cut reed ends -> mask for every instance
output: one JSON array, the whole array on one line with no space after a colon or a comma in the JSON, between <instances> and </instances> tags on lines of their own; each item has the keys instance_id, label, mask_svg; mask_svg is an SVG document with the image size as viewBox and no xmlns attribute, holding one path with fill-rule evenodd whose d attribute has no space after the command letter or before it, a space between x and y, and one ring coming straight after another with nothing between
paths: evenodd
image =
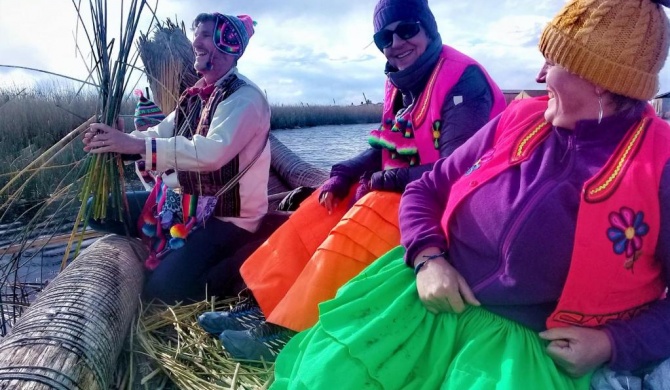
<instances>
[{"instance_id":1,"label":"cut reed ends","mask_svg":"<svg viewBox=\"0 0 670 390\"><path fill-rule=\"evenodd\" d=\"M239 362L232 359L222 348L218 340L208 335L197 323L197 316L208 310L213 310L210 302L203 301L195 304L171 306L152 304L145 308L133 331L133 339L132 354L150 357L153 366L157 366L161 371L160 375L153 370L141 379L145 383L162 380L156 376L167 376L181 389L189 390L214 389L252 389L267 388L273 378L274 367L272 363L256 362ZM229 309L231 305L237 302L236 298L216 302L214 309L218 310Z\"/></svg>"}]
</instances>

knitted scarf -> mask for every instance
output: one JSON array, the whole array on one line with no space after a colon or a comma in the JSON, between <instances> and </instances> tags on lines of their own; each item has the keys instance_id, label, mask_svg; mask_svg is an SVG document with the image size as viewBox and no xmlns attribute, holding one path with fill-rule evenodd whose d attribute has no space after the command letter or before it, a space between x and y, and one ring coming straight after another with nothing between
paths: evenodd
<instances>
[{"instance_id":1,"label":"knitted scarf","mask_svg":"<svg viewBox=\"0 0 670 390\"><path fill-rule=\"evenodd\" d=\"M403 106L406 107L421 94L424 89L427 82L433 69L437 63L442 49L442 42L439 33L436 38L431 41L424 52L414 63L404 70L399 70L391 65L387 62L385 69L385 73L393 85L399 89L403 96Z\"/></svg>"}]
</instances>

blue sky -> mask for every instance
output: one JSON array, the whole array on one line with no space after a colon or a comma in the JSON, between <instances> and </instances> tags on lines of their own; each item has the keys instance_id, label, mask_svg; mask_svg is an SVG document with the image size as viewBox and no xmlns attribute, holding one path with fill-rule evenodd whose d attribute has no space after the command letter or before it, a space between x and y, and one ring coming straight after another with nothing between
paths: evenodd
<instances>
[{"instance_id":1,"label":"blue sky","mask_svg":"<svg viewBox=\"0 0 670 390\"><path fill-rule=\"evenodd\" d=\"M215 11L231 14L250 14L257 22L256 31L245 54L239 61L240 71L251 78L266 91L272 104L359 104L363 99L363 93L374 102L381 101L384 78L383 70L385 59L372 43L372 13L377 0L287 0L279 1L257 0L159 0L157 10L159 19L171 18L185 21L187 26L198 13ZM478 0L468 1L430 0L443 41L479 60L503 89L542 89L533 79L543 61L537 49L537 42L543 27L564 4L564 0ZM0 0L0 63L38 68L78 78L86 78L86 72L83 60L75 55L74 31L76 14L71 0ZM45 76L36 73L0 68L0 85L43 84ZM670 67L666 66L661 75L661 92L670 91ZM143 29L149 24L147 12ZM120 0L109 0L110 7Z\"/></svg>"}]
</instances>

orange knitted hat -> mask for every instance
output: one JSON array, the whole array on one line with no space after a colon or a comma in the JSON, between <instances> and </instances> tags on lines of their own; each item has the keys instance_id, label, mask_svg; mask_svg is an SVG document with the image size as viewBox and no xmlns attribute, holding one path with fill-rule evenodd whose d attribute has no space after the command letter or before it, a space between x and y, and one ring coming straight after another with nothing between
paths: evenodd
<instances>
[{"instance_id":1,"label":"orange knitted hat","mask_svg":"<svg viewBox=\"0 0 670 390\"><path fill-rule=\"evenodd\" d=\"M545 58L611 92L641 100L648 100L654 97L659 88L659 79L658 75L666 60L670 38L670 24L661 4L665 4L665 0L571 0L557 15L544 30L540 39L539 48Z\"/></svg>"}]
</instances>

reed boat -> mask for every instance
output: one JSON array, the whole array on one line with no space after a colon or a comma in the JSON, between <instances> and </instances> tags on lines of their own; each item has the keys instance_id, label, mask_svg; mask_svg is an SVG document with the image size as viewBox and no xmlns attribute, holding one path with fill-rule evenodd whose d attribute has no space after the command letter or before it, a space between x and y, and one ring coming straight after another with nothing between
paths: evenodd
<instances>
[{"instance_id":1,"label":"reed boat","mask_svg":"<svg viewBox=\"0 0 670 390\"><path fill-rule=\"evenodd\" d=\"M85 249L61 272L52 279L19 318L7 336L0 339L0 389L77 389L88 390L118 388L177 388L173 381L166 380L165 366L155 361L142 363L149 366L149 374L142 375L137 362L142 359L121 351L137 349L137 333L128 331L143 323L147 303L142 303L140 297L143 281L143 260L148 253L139 240L115 235L103 236L90 231ZM327 172L306 162L271 135L271 175L268 187L270 210L258 235L259 244L289 216L290 212L276 211L277 205L289 192L299 187L317 188L329 177ZM215 380L206 379L212 388L247 388L262 387L263 378L254 382L240 382L240 375L253 375L255 368L236 364L232 375L221 374L220 387ZM50 237L48 250L55 250L66 245L66 240ZM44 242L31 247L21 246L21 250L44 250ZM162 308L157 312L174 313L185 308ZM173 329L168 331L190 333L187 329ZM195 305L193 314L204 307ZM143 352L156 360L161 357ZM19 250L10 246L4 250Z\"/></svg>"}]
</instances>

